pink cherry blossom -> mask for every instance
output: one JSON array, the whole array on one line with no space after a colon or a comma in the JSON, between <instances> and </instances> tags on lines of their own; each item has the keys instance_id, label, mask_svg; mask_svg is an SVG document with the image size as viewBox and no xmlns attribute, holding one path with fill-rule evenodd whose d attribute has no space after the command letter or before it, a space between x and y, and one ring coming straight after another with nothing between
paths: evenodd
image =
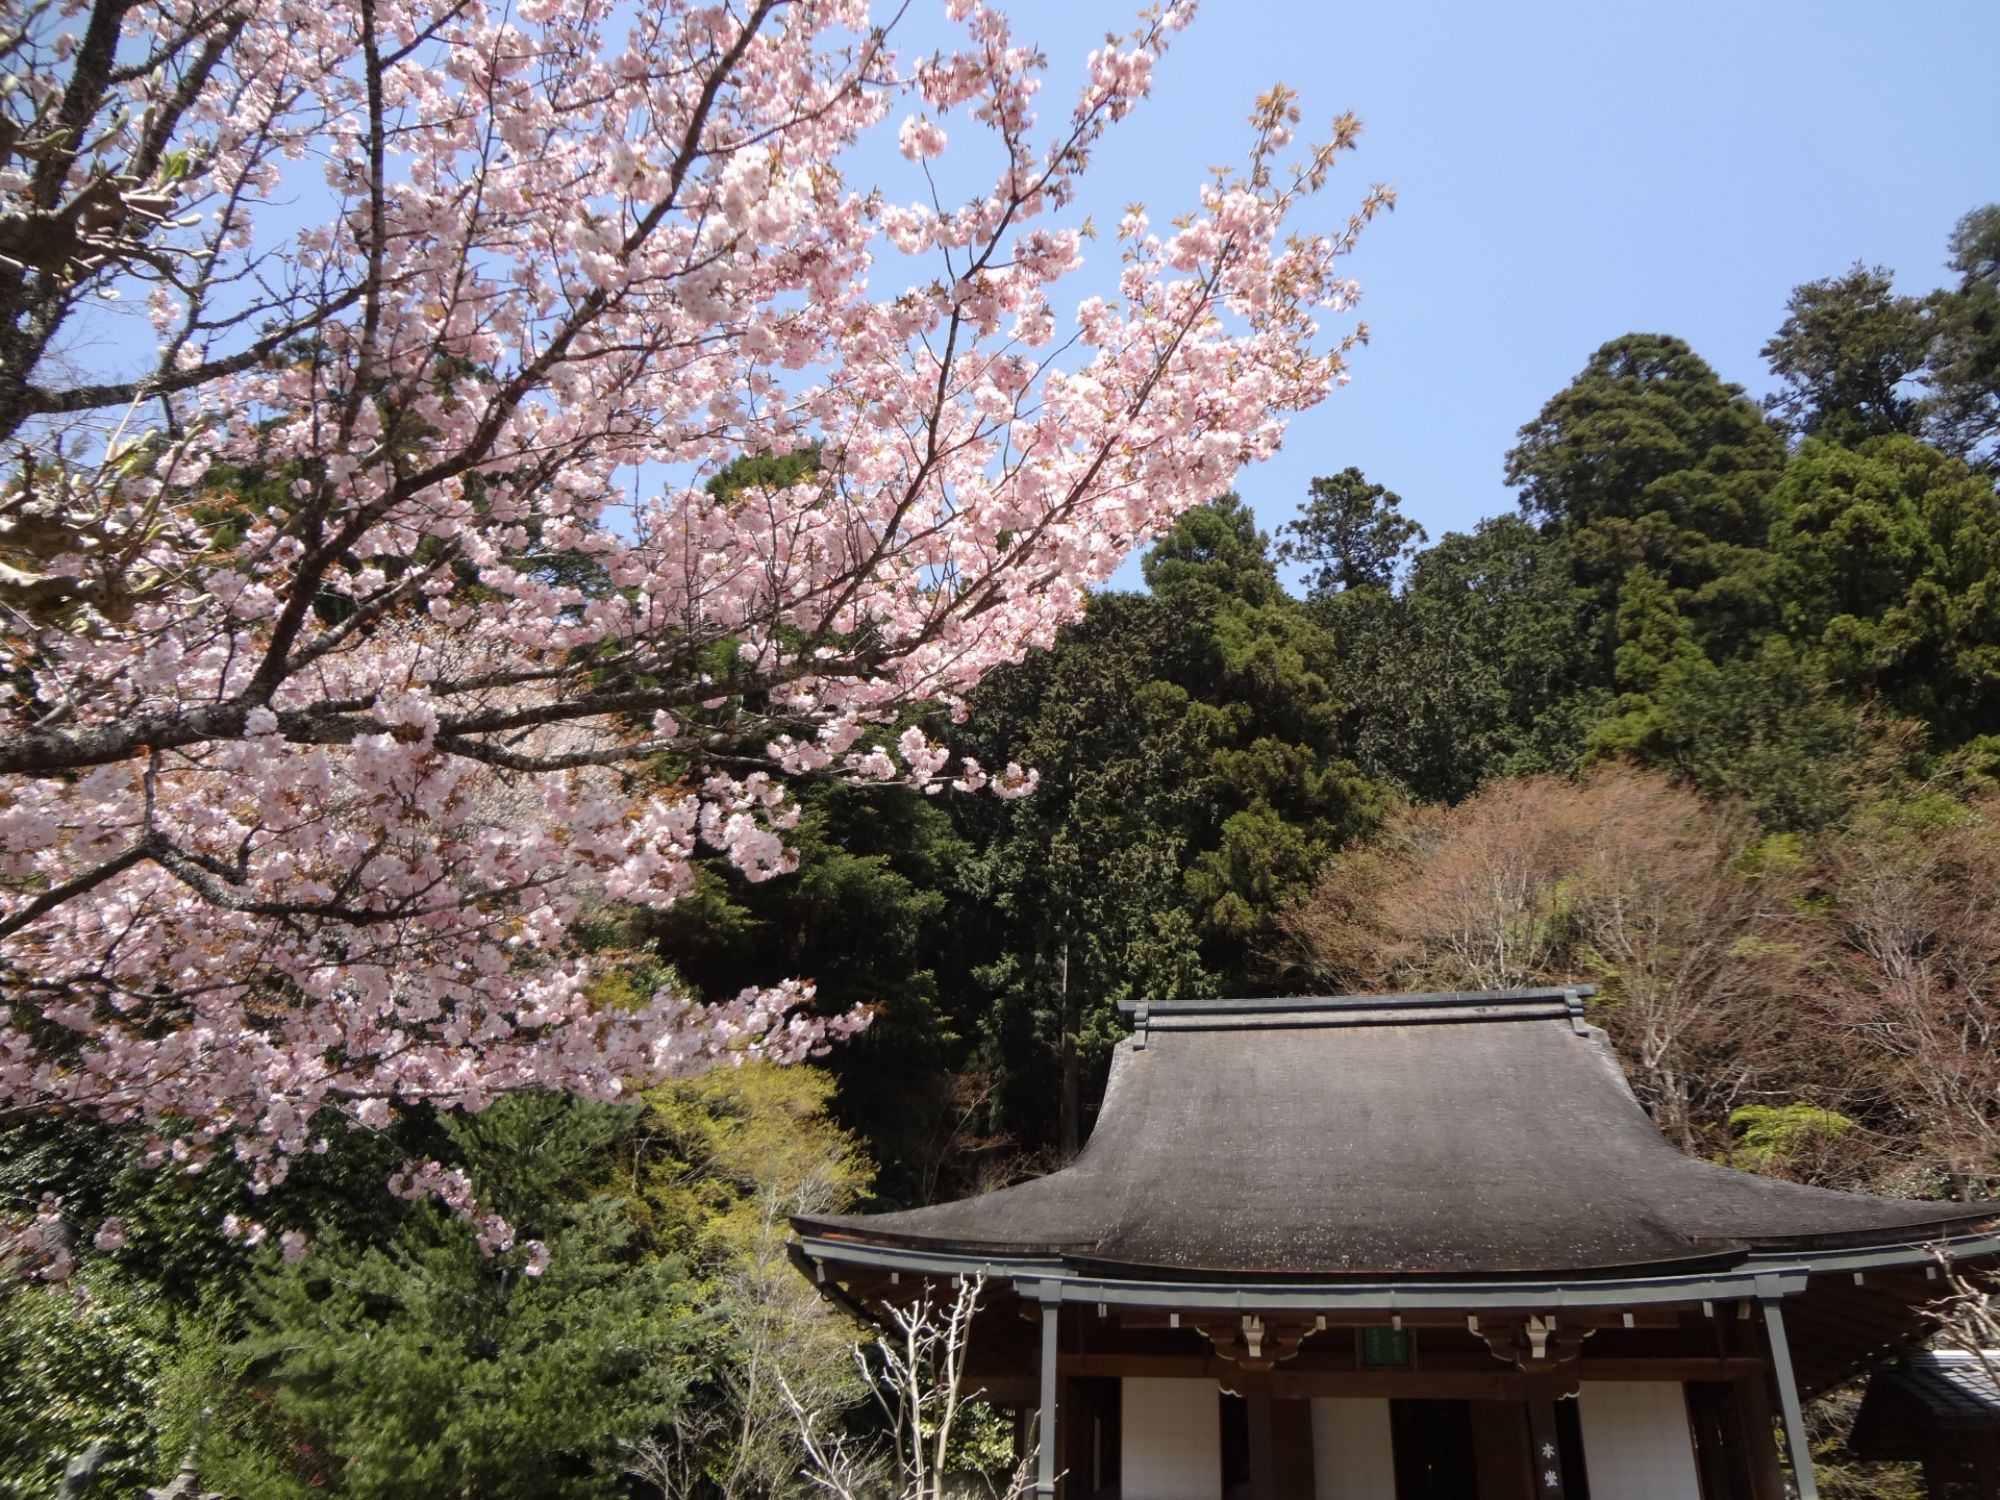
<instances>
[{"instance_id":1,"label":"pink cherry blossom","mask_svg":"<svg viewBox=\"0 0 2000 1500\"><path fill-rule=\"evenodd\" d=\"M604 1008L570 930L594 911L680 901L706 848L760 880L795 867L783 775L818 774L1025 795L1036 772L961 762L907 723L1053 635L1131 551L1278 446L1286 420L1340 383L1353 331L1321 332L1356 296L1338 263L1387 192L1323 229L1301 221L1356 126L1279 160L1298 113L1283 89L1256 103L1244 167L1202 188L1163 244L1135 211L1120 226L1114 289L1076 305L1092 147L1140 102L1191 7L1169 6L1084 60L1073 102L1042 114L1045 63L988 4L948 0L954 43L906 63L860 1L384 0L230 6L0 3L13 48L0 218L51 229L0 277L0 489L0 1104L155 1126L154 1163L194 1171L225 1151L267 1192L295 1153L324 1148L324 1110L377 1129L400 1103L477 1110L508 1090L559 1089L598 1099L727 1060L810 1057L862 1022L813 1016L810 987L792 982L706 1002L670 986L635 1008ZM849 180L855 142L879 128L921 160L955 142L998 169L955 208ZM418 1165L402 1188L446 1198L499 1254L513 1238L458 1183ZM796 476L710 489L734 459L810 453ZM70 349L133 350L129 364L75 374ZM231 1215L230 1233L255 1244L264 1226Z\"/></svg>"}]
</instances>

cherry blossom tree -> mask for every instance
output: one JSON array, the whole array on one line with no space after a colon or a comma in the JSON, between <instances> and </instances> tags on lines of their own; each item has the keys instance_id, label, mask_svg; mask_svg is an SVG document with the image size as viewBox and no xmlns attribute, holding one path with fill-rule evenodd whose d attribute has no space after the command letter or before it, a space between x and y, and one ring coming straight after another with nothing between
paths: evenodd
<instances>
[{"instance_id":1,"label":"cherry blossom tree","mask_svg":"<svg viewBox=\"0 0 2000 1500\"><path fill-rule=\"evenodd\" d=\"M1079 192L1100 135L1134 108L1189 7L1158 9L1092 54L1073 106L1038 120L1045 60L977 0L948 0L949 46L905 59L862 0L0 0L0 637L6 696L0 754L0 1109L74 1109L157 1126L160 1158L234 1149L269 1186L335 1107L376 1126L402 1101L472 1108L512 1088L603 1095L733 1053L800 1057L850 1024L806 1019L799 984L711 1005L665 990L641 1008L599 1005L569 929L604 903L673 903L705 844L755 878L787 870L785 777L806 772L1022 793L1032 774L949 762L908 711L958 700L986 669L1048 639L1132 548L1278 445L1287 415L1322 399L1360 328L1328 336L1315 320L1353 301L1338 259L1389 195L1377 188L1326 234L1288 228L1359 127L1292 150L1296 106L1281 88L1256 103L1244 167L1212 177L1192 211L1158 234L1136 208L1116 228L1112 294L1058 306L1092 236ZM908 200L851 181L854 145L879 126L932 184L949 135L966 136L997 168L965 201Z\"/></svg>"}]
</instances>

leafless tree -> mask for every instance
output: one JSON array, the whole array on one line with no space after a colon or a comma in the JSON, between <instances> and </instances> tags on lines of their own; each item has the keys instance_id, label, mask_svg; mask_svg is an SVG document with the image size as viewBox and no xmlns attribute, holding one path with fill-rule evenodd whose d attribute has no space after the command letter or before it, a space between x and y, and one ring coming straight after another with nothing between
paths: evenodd
<instances>
[{"instance_id":1,"label":"leafless tree","mask_svg":"<svg viewBox=\"0 0 2000 1500\"><path fill-rule=\"evenodd\" d=\"M2000 1390L2000 1284L1991 1273L1976 1274L1938 1254L1939 1273L1949 1290L1930 1310L1940 1318L1939 1338L1973 1357L1994 1389Z\"/></svg>"},{"instance_id":2,"label":"leafless tree","mask_svg":"<svg viewBox=\"0 0 2000 1500\"><path fill-rule=\"evenodd\" d=\"M1493 988L1588 979L1601 985L1597 1014L1622 1051L1639 1092L1664 1130L1684 1148L1693 1147L1704 1120L1718 1123L1749 1086L1757 1049L1746 1046L1745 1029L1779 1030L1801 963L1790 865L1752 855L1757 829L1741 811L1712 803L1654 773L1614 766L1576 780L1548 776L1496 783L1458 807L1413 809L1393 819L1372 844L1337 856L1287 922L1309 965L1351 988Z\"/></svg>"},{"instance_id":3,"label":"leafless tree","mask_svg":"<svg viewBox=\"0 0 2000 1500\"><path fill-rule=\"evenodd\" d=\"M2000 1179L2000 810L1989 801L1940 826L1864 825L1829 845L1824 855L1828 893L1822 916L1834 941L1821 978L1829 1016L1848 1043L1857 1068L1895 1112L1960 1197L1981 1197Z\"/></svg>"},{"instance_id":4,"label":"leafless tree","mask_svg":"<svg viewBox=\"0 0 2000 1500\"><path fill-rule=\"evenodd\" d=\"M947 1297L927 1281L912 1301L888 1309L888 1322L871 1344L855 1346L854 1361L882 1418L880 1436L856 1439L842 1428L839 1412L783 1385L805 1456L804 1475L832 1500L957 1500L963 1483L952 1464L955 1440L975 1391L967 1384L966 1365L973 1320L984 1288L983 1277L961 1278ZM993 1500L1018 1500L1032 1492L1033 1451L1020 1458L995 1492Z\"/></svg>"}]
</instances>

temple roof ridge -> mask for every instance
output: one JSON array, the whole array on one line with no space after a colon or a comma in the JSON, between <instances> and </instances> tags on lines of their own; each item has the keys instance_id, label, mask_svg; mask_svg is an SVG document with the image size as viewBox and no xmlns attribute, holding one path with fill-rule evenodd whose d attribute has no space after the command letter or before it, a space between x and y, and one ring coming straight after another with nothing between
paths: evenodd
<instances>
[{"instance_id":1,"label":"temple roof ridge","mask_svg":"<svg viewBox=\"0 0 2000 1500\"><path fill-rule=\"evenodd\" d=\"M1148 1030L1288 1029L1330 1026L1371 1026L1567 1019L1580 1035L1585 1029L1582 1001L1598 993L1594 985L1580 984L1493 989L1302 996L1217 998L1126 999L1119 1002L1119 1011L1131 1017L1141 1041Z\"/></svg>"}]
</instances>

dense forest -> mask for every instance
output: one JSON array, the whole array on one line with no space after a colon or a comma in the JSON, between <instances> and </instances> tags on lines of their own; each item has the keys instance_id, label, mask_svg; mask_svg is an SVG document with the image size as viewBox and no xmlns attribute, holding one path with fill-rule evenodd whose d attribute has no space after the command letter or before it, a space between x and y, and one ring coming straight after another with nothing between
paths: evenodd
<instances>
[{"instance_id":1,"label":"dense forest","mask_svg":"<svg viewBox=\"0 0 2000 1500\"><path fill-rule=\"evenodd\" d=\"M1870 266L1797 287L1765 348L1773 392L1760 403L1672 335L1634 332L1602 346L1499 456L1520 510L1432 540L1388 487L1331 456L1292 517L1266 536L1234 494L1187 515L1144 555L1142 591L1100 593L1055 645L984 679L962 718L920 725L955 754L1034 768L1036 792L1008 801L814 779L798 784L797 872L757 883L709 857L689 898L658 912L599 911L583 936L610 964L598 1003L627 1005L669 972L711 997L807 976L825 1013L867 1006L871 1024L809 1067L724 1069L614 1105L518 1095L476 1115L406 1109L376 1130L337 1120L239 1234L250 1173L229 1158L177 1173L148 1167L179 1144L66 1118L0 1124L0 1213L115 1227L77 1245L67 1286L0 1289L0 1495L52 1495L66 1460L103 1441L91 1495L132 1494L198 1452L203 1486L231 1496L785 1495L798 1492L784 1388L854 1396L846 1327L784 1261L787 1212L937 1201L1049 1169L1086 1137L1125 998L1585 981L1648 1109L1684 1150L1758 1172L1910 1196L1990 1196L2000 1181L2000 206L1955 227L1944 286L1911 296ZM381 1183L417 1158L465 1173L488 1208L548 1248L539 1278L482 1256L477 1225Z\"/></svg>"}]
</instances>

